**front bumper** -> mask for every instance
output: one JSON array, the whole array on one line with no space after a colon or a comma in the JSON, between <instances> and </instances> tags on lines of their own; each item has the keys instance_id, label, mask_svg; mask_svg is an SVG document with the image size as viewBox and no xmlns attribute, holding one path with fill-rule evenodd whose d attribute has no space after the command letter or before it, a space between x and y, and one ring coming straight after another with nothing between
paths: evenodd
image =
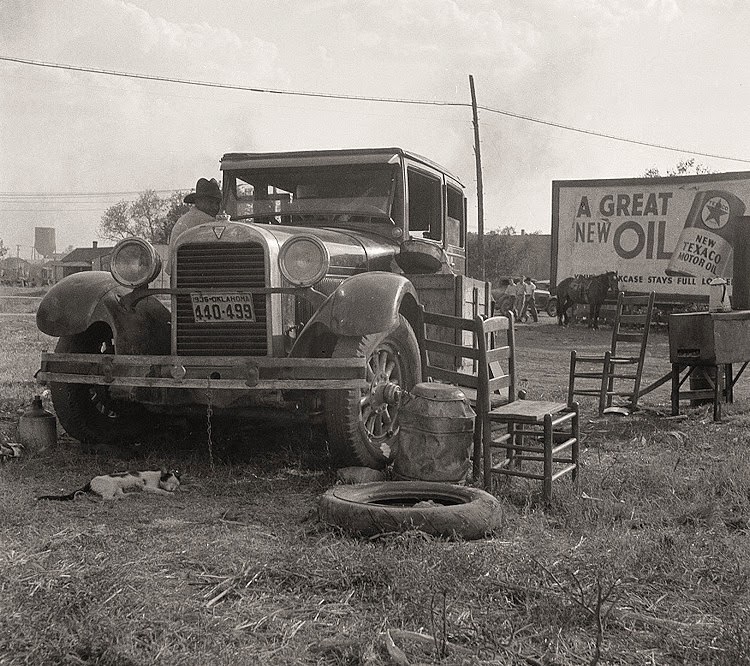
<instances>
[{"instance_id":1,"label":"front bumper","mask_svg":"<svg viewBox=\"0 0 750 666\"><path fill-rule=\"evenodd\" d=\"M129 387L228 390L311 390L366 389L366 358L284 358L262 357L193 357L175 356L42 353L40 370L36 374L37 381L43 384L48 382Z\"/></svg>"}]
</instances>

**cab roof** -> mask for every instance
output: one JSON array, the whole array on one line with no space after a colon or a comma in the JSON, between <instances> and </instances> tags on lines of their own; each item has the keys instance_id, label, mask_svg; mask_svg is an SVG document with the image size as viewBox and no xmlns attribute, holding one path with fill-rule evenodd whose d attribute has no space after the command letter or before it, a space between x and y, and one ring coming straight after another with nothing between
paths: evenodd
<instances>
[{"instance_id":1,"label":"cab roof","mask_svg":"<svg viewBox=\"0 0 750 666\"><path fill-rule=\"evenodd\" d=\"M326 166L352 164L385 163L394 163L405 157L441 172L463 186L459 179L442 166L418 154L396 147L379 148L338 149L322 150L254 153L226 153L220 160L220 170L232 170L236 169L292 166L291 161L296 166Z\"/></svg>"}]
</instances>

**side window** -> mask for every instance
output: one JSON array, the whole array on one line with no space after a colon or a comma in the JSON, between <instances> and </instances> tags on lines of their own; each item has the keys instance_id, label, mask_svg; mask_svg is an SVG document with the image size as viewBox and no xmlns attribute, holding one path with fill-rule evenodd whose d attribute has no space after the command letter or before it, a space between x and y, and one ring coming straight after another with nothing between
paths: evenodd
<instances>
[{"instance_id":1,"label":"side window","mask_svg":"<svg viewBox=\"0 0 750 666\"><path fill-rule=\"evenodd\" d=\"M462 191L448 184L447 189L447 202L446 233L446 244L460 247L464 247L464 221L464 197Z\"/></svg>"},{"instance_id":2,"label":"side window","mask_svg":"<svg viewBox=\"0 0 750 666\"><path fill-rule=\"evenodd\" d=\"M437 178L428 175L415 169L409 168L407 172L408 182L409 202L408 206L409 214L409 231L412 236L425 238L438 241L442 240L441 189L441 181Z\"/></svg>"}]
</instances>

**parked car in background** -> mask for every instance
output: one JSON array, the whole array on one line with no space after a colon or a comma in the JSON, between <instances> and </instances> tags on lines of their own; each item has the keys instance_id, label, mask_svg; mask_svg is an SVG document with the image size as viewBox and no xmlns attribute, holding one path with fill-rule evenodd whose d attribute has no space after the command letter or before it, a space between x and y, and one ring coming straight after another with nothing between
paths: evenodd
<instances>
[{"instance_id":1,"label":"parked car in background","mask_svg":"<svg viewBox=\"0 0 750 666\"><path fill-rule=\"evenodd\" d=\"M551 317L557 316L557 300L556 296L551 295L549 289L550 281L542 280L538 281L532 278L536 286L535 295L535 302L538 312L545 312ZM502 276L496 280L493 280L493 285L492 294L495 306L494 311L499 314L504 312L508 309L509 297L504 293L511 278L517 283L522 279L522 276Z\"/></svg>"},{"instance_id":2,"label":"parked car in background","mask_svg":"<svg viewBox=\"0 0 750 666\"><path fill-rule=\"evenodd\" d=\"M557 299L556 295L552 294L550 290L550 280L542 280L538 281L534 280L537 288L535 292L535 301L539 312L544 311L551 317L557 317Z\"/></svg>"}]
</instances>

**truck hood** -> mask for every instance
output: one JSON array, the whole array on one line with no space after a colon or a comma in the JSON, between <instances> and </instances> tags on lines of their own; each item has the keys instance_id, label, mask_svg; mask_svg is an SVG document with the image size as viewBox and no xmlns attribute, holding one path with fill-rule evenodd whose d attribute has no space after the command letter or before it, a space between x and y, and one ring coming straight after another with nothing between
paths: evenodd
<instances>
[{"instance_id":1,"label":"truck hood","mask_svg":"<svg viewBox=\"0 0 750 666\"><path fill-rule=\"evenodd\" d=\"M170 249L170 258L172 263L178 249L184 245L207 244L233 244L251 242L259 242L268 248L269 256L276 257L284 244L295 238L302 236L312 236L321 241L326 247L330 255L332 267L347 266L356 270L389 270L391 260L399 253L400 245L397 240L390 241L381 235L360 231L336 229L328 227L307 227L261 224L239 221L218 222L195 226L180 235Z\"/></svg>"}]
</instances>

